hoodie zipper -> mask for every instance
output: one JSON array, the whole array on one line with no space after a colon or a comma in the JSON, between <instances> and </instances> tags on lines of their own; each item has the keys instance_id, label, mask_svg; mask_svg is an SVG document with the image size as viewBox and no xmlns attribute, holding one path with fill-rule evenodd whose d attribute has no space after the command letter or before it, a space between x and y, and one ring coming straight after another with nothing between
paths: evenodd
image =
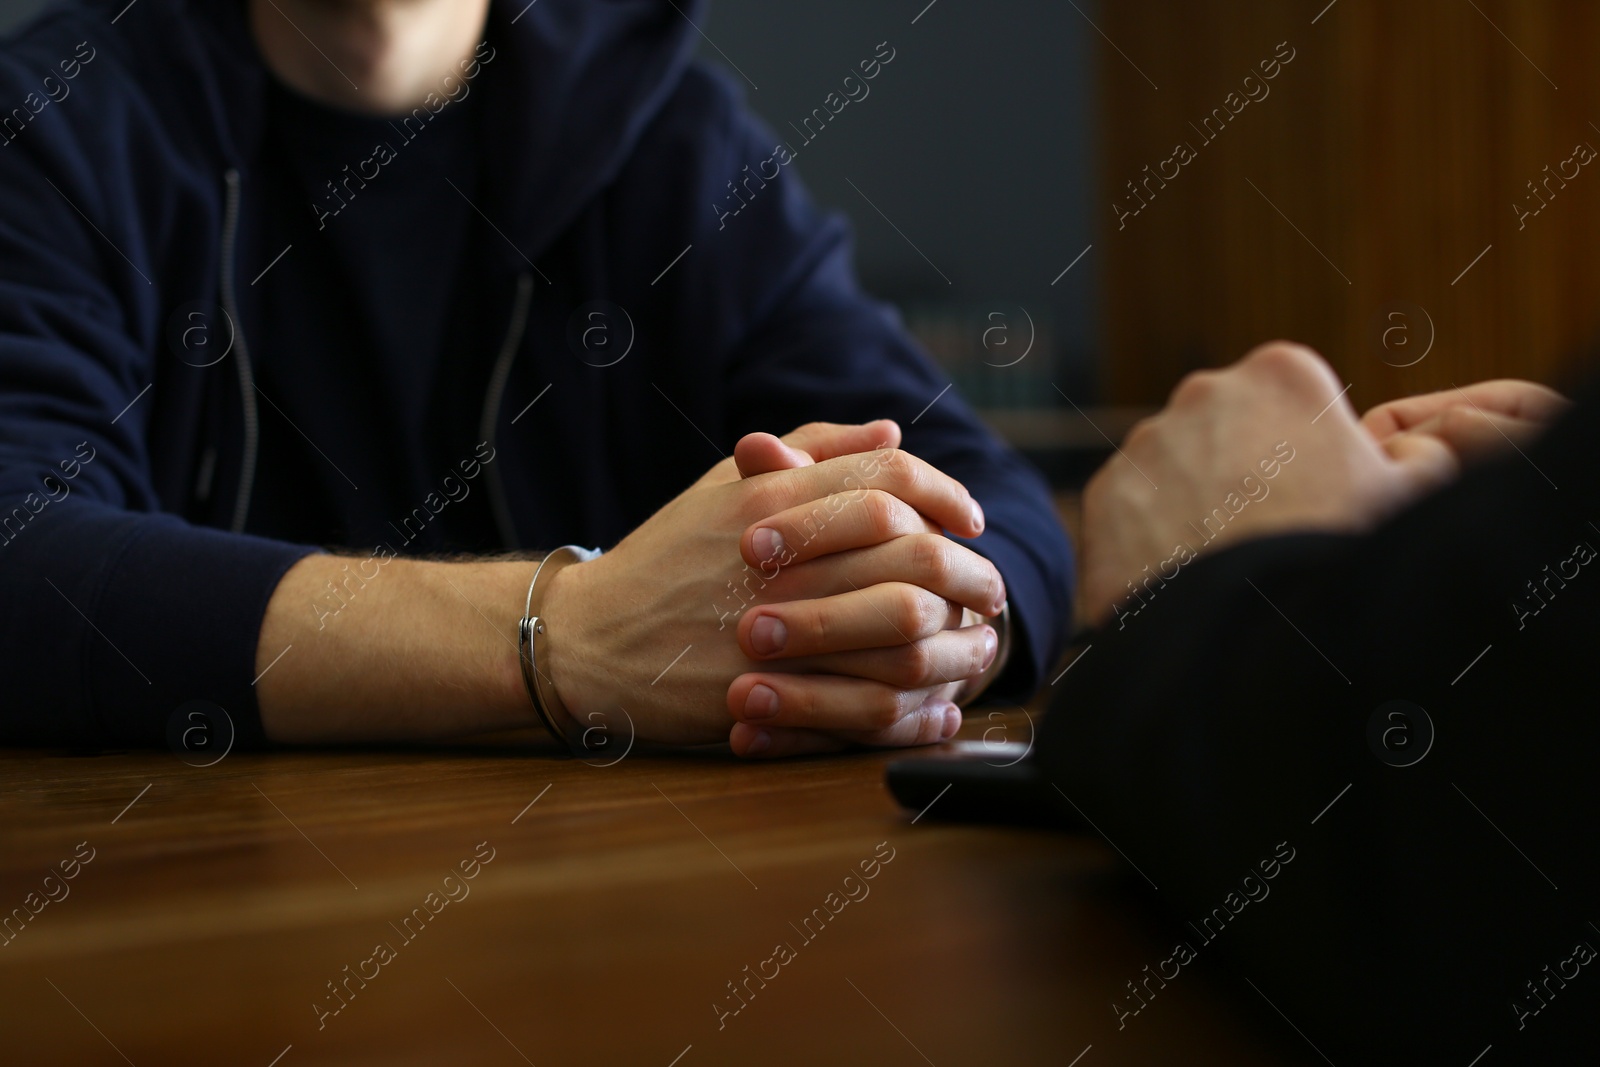
<instances>
[{"instance_id":1,"label":"hoodie zipper","mask_svg":"<svg viewBox=\"0 0 1600 1067\"><path fill-rule=\"evenodd\" d=\"M500 411L508 378L526 329L534 283L532 273L524 272L519 275L510 322L486 389L479 429L480 439L494 447ZM488 487L492 509L502 544L506 549L517 549L519 544L499 466L488 469Z\"/></svg>"},{"instance_id":2,"label":"hoodie zipper","mask_svg":"<svg viewBox=\"0 0 1600 1067\"><path fill-rule=\"evenodd\" d=\"M240 203L240 178L238 170L230 168L226 173L227 197L221 252L221 295L224 311L232 321L236 362L244 420L244 438L237 494L230 529L234 534L243 532L249 509L256 469L259 438L258 412L254 394L253 372L235 293L235 260Z\"/></svg>"}]
</instances>

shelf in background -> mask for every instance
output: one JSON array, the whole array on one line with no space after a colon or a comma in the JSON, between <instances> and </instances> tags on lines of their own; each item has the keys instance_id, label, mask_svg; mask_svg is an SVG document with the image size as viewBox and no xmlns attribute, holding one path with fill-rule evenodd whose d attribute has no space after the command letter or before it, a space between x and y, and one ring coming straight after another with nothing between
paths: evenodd
<instances>
[{"instance_id":1,"label":"shelf in background","mask_svg":"<svg viewBox=\"0 0 1600 1067\"><path fill-rule=\"evenodd\" d=\"M1157 409L1139 406L1087 407L1081 412L1071 409L1028 409L986 408L978 411L986 423L1042 470L1054 486L1080 486L1115 448L1138 421L1155 413Z\"/></svg>"}]
</instances>

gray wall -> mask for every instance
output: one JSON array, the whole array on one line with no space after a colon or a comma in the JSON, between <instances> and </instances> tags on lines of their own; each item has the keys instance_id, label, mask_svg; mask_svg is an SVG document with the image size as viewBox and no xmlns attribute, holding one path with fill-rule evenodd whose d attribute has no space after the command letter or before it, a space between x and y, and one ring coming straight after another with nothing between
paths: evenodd
<instances>
[{"instance_id":1,"label":"gray wall","mask_svg":"<svg viewBox=\"0 0 1600 1067\"><path fill-rule=\"evenodd\" d=\"M1094 173L1093 30L1072 6L1055 0L940 0L924 12L925 0L767 0L762 3L721 1L701 27L712 42L701 49L708 60L741 68L748 101L777 131L800 143L792 129L882 40L896 48L896 59L873 81L871 96L847 107L801 155L797 168L820 201L849 213L856 227L861 271L869 288L912 309L955 303L983 323L985 309L1051 311L1056 342L1063 355L1060 383L1080 402L1088 387L1098 335L1096 318L1097 258L1093 250L1054 288L1050 283L1094 239L1089 205ZM1079 3L1092 17L1096 5Z\"/></svg>"},{"instance_id":2,"label":"gray wall","mask_svg":"<svg viewBox=\"0 0 1600 1067\"><path fill-rule=\"evenodd\" d=\"M8 29L44 6L47 0L0 0L0 31Z\"/></svg>"}]
</instances>

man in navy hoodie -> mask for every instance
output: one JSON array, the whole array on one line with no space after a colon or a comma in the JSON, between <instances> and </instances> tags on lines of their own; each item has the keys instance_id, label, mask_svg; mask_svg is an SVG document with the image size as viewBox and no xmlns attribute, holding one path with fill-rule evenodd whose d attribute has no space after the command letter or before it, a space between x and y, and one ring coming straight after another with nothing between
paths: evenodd
<instances>
[{"instance_id":1,"label":"man in navy hoodie","mask_svg":"<svg viewBox=\"0 0 1600 1067\"><path fill-rule=\"evenodd\" d=\"M956 399L891 314L857 289L843 222L818 211L782 159L796 148L749 115L722 78L691 60L702 5L651 0L363 0L118 0L59 8L5 44L0 62L0 658L0 741L42 744L161 744L179 708L196 699L221 707L245 744L430 737L534 722L521 638L568 724L625 714L639 737L683 744L729 739L741 755L785 755L854 743L913 744L950 736L976 692L1023 698L1061 647L1069 615L1071 554L1040 480ZM519 634L538 553L570 543L609 549L588 562L563 553L530 598L541 625ZM868 46L850 80L864 86L897 58L889 41Z\"/></svg>"}]
</instances>

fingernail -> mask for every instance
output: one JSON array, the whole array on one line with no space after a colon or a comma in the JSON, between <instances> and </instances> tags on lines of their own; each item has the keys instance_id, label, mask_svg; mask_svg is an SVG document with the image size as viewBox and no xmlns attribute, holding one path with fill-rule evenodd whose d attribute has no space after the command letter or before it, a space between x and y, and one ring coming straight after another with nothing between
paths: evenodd
<instances>
[{"instance_id":1,"label":"fingernail","mask_svg":"<svg viewBox=\"0 0 1600 1067\"><path fill-rule=\"evenodd\" d=\"M778 715L778 696L774 690L763 684L756 684L750 691L745 701L744 716L745 720L768 720Z\"/></svg>"},{"instance_id":2,"label":"fingernail","mask_svg":"<svg viewBox=\"0 0 1600 1067\"><path fill-rule=\"evenodd\" d=\"M765 730L758 730L752 736L746 748L746 756L759 756L771 747L771 734Z\"/></svg>"},{"instance_id":3,"label":"fingernail","mask_svg":"<svg viewBox=\"0 0 1600 1067\"><path fill-rule=\"evenodd\" d=\"M991 628L986 627L984 637L984 655L981 670L987 670L993 662L997 653L998 641L996 632Z\"/></svg>"},{"instance_id":4,"label":"fingernail","mask_svg":"<svg viewBox=\"0 0 1600 1067\"><path fill-rule=\"evenodd\" d=\"M974 499L971 506L972 517L974 525L978 533L982 533L985 526L985 521L984 514L979 504Z\"/></svg>"},{"instance_id":5,"label":"fingernail","mask_svg":"<svg viewBox=\"0 0 1600 1067\"><path fill-rule=\"evenodd\" d=\"M762 527L756 530L752 536L752 545L755 553L761 562L766 562L781 553L785 547L784 541L780 533L774 529Z\"/></svg>"},{"instance_id":6,"label":"fingernail","mask_svg":"<svg viewBox=\"0 0 1600 1067\"><path fill-rule=\"evenodd\" d=\"M951 703L945 709L941 738L948 739L954 736L958 731L962 722L962 716L958 707Z\"/></svg>"},{"instance_id":7,"label":"fingernail","mask_svg":"<svg viewBox=\"0 0 1600 1067\"><path fill-rule=\"evenodd\" d=\"M752 625L750 636L751 645L758 654L771 655L782 651L786 644L787 638L786 627L780 619L771 615L762 614L757 616Z\"/></svg>"}]
</instances>

